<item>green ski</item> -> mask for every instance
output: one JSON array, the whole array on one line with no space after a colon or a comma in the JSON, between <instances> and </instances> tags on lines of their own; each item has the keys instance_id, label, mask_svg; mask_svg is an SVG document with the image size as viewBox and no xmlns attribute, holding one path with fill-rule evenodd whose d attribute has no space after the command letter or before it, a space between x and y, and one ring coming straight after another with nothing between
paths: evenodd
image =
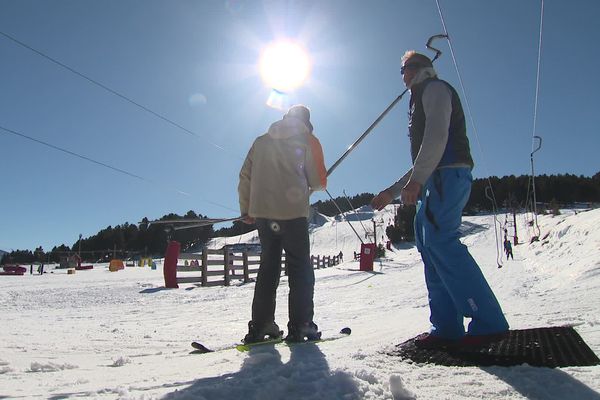
<instances>
[{"instance_id":1,"label":"green ski","mask_svg":"<svg viewBox=\"0 0 600 400\"><path fill-rule=\"evenodd\" d=\"M310 340L302 342L285 342L282 337L274 339L269 339L255 343L243 344L238 344L214 350L208 348L201 343L196 341L192 342L191 345L195 350L190 353L195 354L204 354L208 353L235 349L241 352L247 352L256 347L267 345L274 345L283 344L289 347L311 343L318 344L343 338L349 336L351 332L351 329L346 327L340 331L339 335L330 337L315 339L317 340Z\"/></svg>"}]
</instances>

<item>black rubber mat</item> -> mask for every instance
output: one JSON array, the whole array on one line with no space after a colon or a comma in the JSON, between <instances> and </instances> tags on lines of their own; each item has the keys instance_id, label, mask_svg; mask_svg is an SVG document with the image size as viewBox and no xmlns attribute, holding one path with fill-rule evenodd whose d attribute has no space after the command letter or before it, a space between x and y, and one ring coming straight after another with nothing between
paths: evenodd
<instances>
[{"instance_id":1,"label":"black rubber mat","mask_svg":"<svg viewBox=\"0 0 600 400\"><path fill-rule=\"evenodd\" d=\"M546 327L520 330L511 330L507 336L502 340L482 348L458 348L442 350L427 350L417 348L414 343L414 338L398 345L388 354L418 363L429 363L446 366L512 366L526 363L533 366L545 367L588 366L600 364L600 360L572 327Z\"/></svg>"}]
</instances>

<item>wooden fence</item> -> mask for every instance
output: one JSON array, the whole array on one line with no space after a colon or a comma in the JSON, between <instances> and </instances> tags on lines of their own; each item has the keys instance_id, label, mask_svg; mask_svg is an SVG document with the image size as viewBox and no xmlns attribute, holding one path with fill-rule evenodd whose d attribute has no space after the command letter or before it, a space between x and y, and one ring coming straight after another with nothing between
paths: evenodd
<instances>
[{"instance_id":1,"label":"wooden fence","mask_svg":"<svg viewBox=\"0 0 600 400\"><path fill-rule=\"evenodd\" d=\"M258 271L260 263L260 253L252 251L235 252L227 248L216 250L204 248L202 253L182 253L177 255L176 278L177 283L199 283L203 286L229 286L232 280L238 280L247 283L253 281ZM314 269L326 268L339 264L341 259L337 256L311 256L311 263ZM282 255L282 274L287 276L287 270L285 254ZM165 261L165 285L169 287L167 283L168 267Z\"/></svg>"}]
</instances>

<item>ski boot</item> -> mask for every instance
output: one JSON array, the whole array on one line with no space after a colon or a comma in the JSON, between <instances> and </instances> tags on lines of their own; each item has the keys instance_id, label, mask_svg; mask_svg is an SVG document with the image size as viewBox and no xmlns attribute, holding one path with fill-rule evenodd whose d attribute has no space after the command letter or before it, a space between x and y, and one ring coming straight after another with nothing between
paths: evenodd
<instances>
[{"instance_id":1,"label":"ski boot","mask_svg":"<svg viewBox=\"0 0 600 400\"><path fill-rule=\"evenodd\" d=\"M283 331L280 330L278 325L274 322L265 323L259 326L253 321L249 321L248 326L248 332L242 341L245 344L255 343L260 342L271 339L280 339L283 335Z\"/></svg>"},{"instance_id":2,"label":"ski boot","mask_svg":"<svg viewBox=\"0 0 600 400\"><path fill-rule=\"evenodd\" d=\"M288 334L284 340L289 343L312 341L319 340L321 337L321 332L318 331L318 326L313 322L308 322L301 324L296 324L288 323Z\"/></svg>"}]
</instances>

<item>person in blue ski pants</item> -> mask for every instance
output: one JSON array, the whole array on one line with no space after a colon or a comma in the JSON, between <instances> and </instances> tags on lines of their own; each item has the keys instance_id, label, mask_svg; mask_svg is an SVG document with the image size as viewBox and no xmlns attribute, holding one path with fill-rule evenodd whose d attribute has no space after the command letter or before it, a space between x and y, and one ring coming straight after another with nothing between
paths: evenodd
<instances>
[{"instance_id":1,"label":"person in blue ski pants","mask_svg":"<svg viewBox=\"0 0 600 400\"><path fill-rule=\"evenodd\" d=\"M439 79L430 59L424 55L409 50L403 57L401 71L405 83L411 92L409 108L409 133L413 166L397 182L374 197L371 203L375 209L381 210L399 196L404 204L417 204L415 219L415 240L424 264L425 280L429 294L430 320L432 326L429 333L418 336L414 343L420 348L436 348L452 346L473 346L486 345L501 338L508 330L509 326L498 302L478 265L460 239L459 228L461 224L462 212L470 196L473 162L466 133L465 116L456 90L448 83ZM471 319L466 333L462 322L465 317Z\"/></svg>"},{"instance_id":2,"label":"person in blue ski pants","mask_svg":"<svg viewBox=\"0 0 600 400\"><path fill-rule=\"evenodd\" d=\"M465 245L460 242L459 228L461 224L462 212L469 198L472 180L470 168L446 168L436 170L423 186L415 218L415 239L425 267L425 279L429 294L430 318L432 325L431 334L447 339L460 339L465 335L463 321L463 317L471 318L467 331L469 336L485 336L505 332L509 327L497 300L480 269ZM470 337L467 341L477 341Z\"/></svg>"}]
</instances>

